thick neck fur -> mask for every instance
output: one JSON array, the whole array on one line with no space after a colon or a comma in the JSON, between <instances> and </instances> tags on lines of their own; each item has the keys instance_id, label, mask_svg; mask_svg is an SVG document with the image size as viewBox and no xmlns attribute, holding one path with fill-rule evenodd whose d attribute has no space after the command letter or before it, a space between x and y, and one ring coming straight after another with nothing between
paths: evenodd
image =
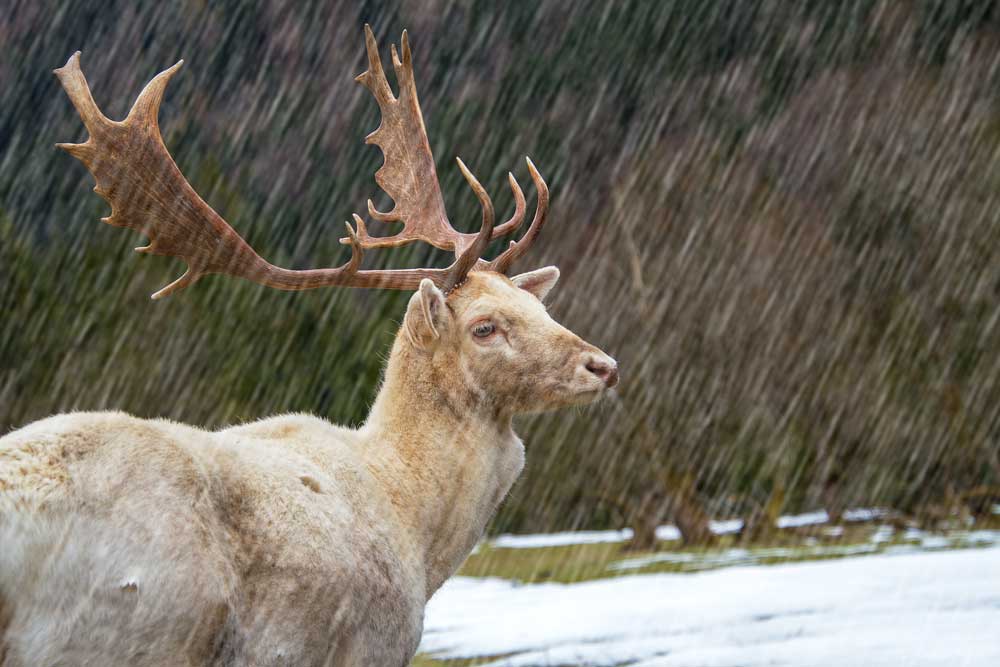
<instances>
[{"instance_id":1,"label":"thick neck fur","mask_svg":"<svg viewBox=\"0 0 1000 667\"><path fill-rule=\"evenodd\" d=\"M428 598L459 567L483 533L486 524L524 467L524 447L512 430L511 417L477 405L457 375L464 371L449 364L433 364L432 352L417 350L403 334L397 336L385 373L384 382L362 432L367 465L380 482L395 509L417 555L422 558L426 570ZM448 378L435 369L450 367Z\"/></svg>"}]
</instances>

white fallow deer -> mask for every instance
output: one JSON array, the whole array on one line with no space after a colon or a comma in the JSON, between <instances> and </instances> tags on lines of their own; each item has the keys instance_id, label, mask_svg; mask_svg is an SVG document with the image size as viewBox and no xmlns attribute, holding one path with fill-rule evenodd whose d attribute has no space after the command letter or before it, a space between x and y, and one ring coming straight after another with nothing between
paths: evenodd
<instances>
[{"instance_id":1,"label":"white fallow deer","mask_svg":"<svg viewBox=\"0 0 1000 667\"><path fill-rule=\"evenodd\" d=\"M404 225L394 236L370 236L358 215L344 240L353 256L340 268L297 271L281 268L264 261L187 183L162 142L156 117L166 84L181 63L159 74L145 87L124 122L111 121L98 110L79 65L79 52L55 72L90 133L86 143L60 145L93 172L96 192L112 204L108 223L141 231L151 239L141 252L180 257L190 266L184 276L153 296L159 298L188 286L204 275L219 272L289 291L334 286L414 290L367 422L355 431L313 416L287 415L215 431L115 412L64 414L36 422L0 438L0 663L5 667L65 665L385 665L406 666L418 647L426 601L464 561L523 467L524 447L512 429L512 416L594 401L618 382L616 361L551 319L541 301L559 277L554 266L508 277L506 272L536 239L547 217L547 185L528 161L538 193L537 211L525 235L490 262L480 259L489 241L519 228L525 215L525 197L511 176L516 213L496 228L490 197L460 161L458 165L482 205L482 225L477 234L459 233L447 218L416 94L407 36L391 54L400 92L395 96L384 74L374 36L366 27L368 70L357 78L377 99L383 122L366 140L380 147L386 158L375 179L396 204L387 214L367 205L372 219ZM363 251L419 241L456 253L455 263L445 269L361 270Z\"/></svg>"}]
</instances>

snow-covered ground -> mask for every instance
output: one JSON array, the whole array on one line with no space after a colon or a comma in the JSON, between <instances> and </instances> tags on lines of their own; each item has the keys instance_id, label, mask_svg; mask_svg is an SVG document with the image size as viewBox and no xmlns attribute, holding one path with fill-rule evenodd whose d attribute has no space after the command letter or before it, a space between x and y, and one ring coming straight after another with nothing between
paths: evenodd
<instances>
[{"instance_id":1,"label":"snow-covered ground","mask_svg":"<svg viewBox=\"0 0 1000 667\"><path fill-rule=\"evenodd\" d=\"M1000 546L993 539L990 547L952 551L900 552L795 564L727 568L692 574L633 575L569 585L549 583L526 585L499 579L454 578L428 604L422 651L441 657L506 656L489 663L493 666L631 665L635 667L880 666L1000 666Z\"/></svg>"},{"instance_id":2,"label":"snow-covered ground","mask_svg":"<svg viewBox=\"0 0 1000 667\"><path fill-rule=\"evenodd\" d=\"M501 548L531 548L554 547L581 544L624 542L632 537L632 530L627 528L620 530L590 531L575 531L527 535L504 534L488 540L491 546ZM781 516L777 521L778 528L788 528L824 524L828 521L828 514L821 510L802 514ZM887 515L889 511L878 508L859 508L845 511L843 519L848 522L870 521ZM712 532L718 535L736 534L742 527L743 523L741 519L711 520L710 525ZM681 536L679 531L674 525L664 525L657 528L656 533L659 540L666 541L679 540ZM995 513L1000 514L1000 508Z\"/></svg>"}]
</instances>

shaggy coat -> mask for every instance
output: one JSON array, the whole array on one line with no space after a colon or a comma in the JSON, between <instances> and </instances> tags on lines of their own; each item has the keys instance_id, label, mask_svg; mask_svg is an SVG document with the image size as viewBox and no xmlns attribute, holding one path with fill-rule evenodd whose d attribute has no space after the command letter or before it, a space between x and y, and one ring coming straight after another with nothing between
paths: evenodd
<instances>
[{"instance_id":1,"label":"shaggy coat","mask_svg":"<svg viewBox=\"0 0 1000 667\"><path fill-rule=\"evenodd\" d=\"M523 467L524 450L510 423L515 414L593 400L618 380L614 361L550 319L540 300L559 277L554 267L511 278L479 271L447 297L427 280L412 298L385 371L382 387L365 425L354 431L313 416L286 415L212 432L165 420L146 420L115 412L65 414L41 420L0 438L0 666L9 667L48 665L381 665L406 666L419 646L425 602L463 562Z\"/></svg>"}]
</instances>

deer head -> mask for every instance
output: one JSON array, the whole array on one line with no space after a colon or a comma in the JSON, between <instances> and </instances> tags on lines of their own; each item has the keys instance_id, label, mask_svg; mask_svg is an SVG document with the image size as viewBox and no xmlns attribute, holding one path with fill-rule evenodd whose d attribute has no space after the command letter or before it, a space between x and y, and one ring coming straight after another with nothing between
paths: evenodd
<instances>
[{"instance_id":1,"label":"deer head","mask_svg":"<svg viewBox=\"0 0 1000 667\"><path fill-rule=\"evenodd\" d=\"M509 278L492 271L473 271L462 285L446 295L426 279L411 298L396 345L408 347L406 365L425 365L431 386L447 392L456 406L501 415L534 412L591 401L619 382L616 361L550 318L542 301L560 276L557 267L547 267Z\"/></svg>"},{"instance_id":2,"label":"deer head","mask_svg":"<svg viewBox=\"0 0 1000 667\"><path fill-rule=\"evenodd\" d=\"M558 279L558 270L551 267L508 278L510 267L533 245L546 221L549 189L529 158L526 163L538 194L535 213L526 233L492 261L481 259L490 241L516 231L525 220L525 198L513 174L508 175L516 209L508 221L495 226L492 199L460 159L457 165L481 204L482 218L478 233L459 233L448 220L417 96L407 33L403 31L400 58L393 44L391 51L399 92L396 96L386 79L373 32L364 26L369 68L355 79L372 93L381 110L382 124L365 139L381 149L386 159L375 175L376 182L395 202L391 211L378 211L369 199L368 216L380 223L400 223L403 228L390 236L371 236L363 219L356 213L341 242L351 247L351 258L339 268L291 270L273 265L260 257L194 190L180 172L163 143L156 116L167 84L184 61L159 74L144 88L124 121L111 121L97 108L79 64L79 51L55 72L91 136L83 144L57 144L84 163L96 179L95 191L112 205L112 213L102 221L142 232L151 239L139 252L179 257L189 265L185 274L153 295L156 300L189 286L208 273L228 274L282 290L301 290L329 286L362 287L414 290L400 335L412 349L433 359L432 367L459 373L461 391L485 404L503 398L505 412L521 412L590 400L618 381L615 361L550 319L541 301ZM365 250L406 245L419 240L456 255L450 267L389 270L362 270Z\"/></svg>"}]
</instances>

